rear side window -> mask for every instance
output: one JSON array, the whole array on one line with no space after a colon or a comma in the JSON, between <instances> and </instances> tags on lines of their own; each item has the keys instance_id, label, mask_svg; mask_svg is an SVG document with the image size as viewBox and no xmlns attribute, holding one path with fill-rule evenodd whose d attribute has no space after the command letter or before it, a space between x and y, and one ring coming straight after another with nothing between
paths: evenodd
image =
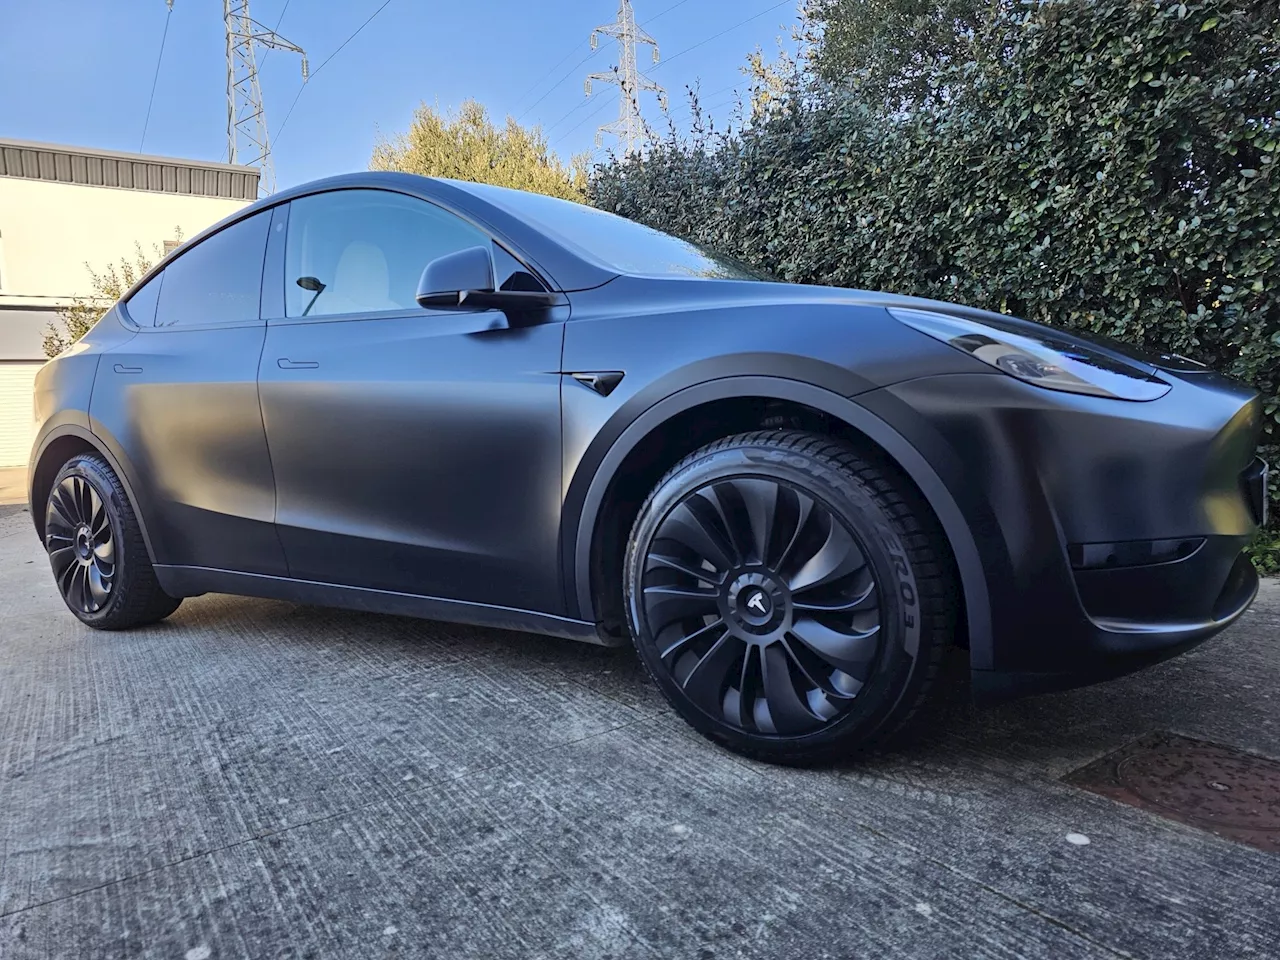
<instances>
[{"instance_id":1,"label":"rear side window","mask_svg":"<svg viewBox=\"0 0 1280 960\"><path fill-rule=\"evenodd\" d=\"M162 272L152 278L135 292L125 303L125 308L130 319L139 326L149 327L154 325L159 295L161 289L164 273Z\"/></svg>"},{"instance_id":2,"label":"rear side window","mask_svg":"<svg viewBox=\"0 0 1280 960\"><path fill-rule=\"evenodd\" d=\"M178 256L164 270L155 317L156 327L189 326L239 323L258 319L264 256L271 214L268 210L241 221L207 238Z\"/></svg>"},{"instance_id":3,"label":"rear side window","mask_svg":"<svg viewBox=\"0 0 1280 960\"><path fill-rule=\"evenodd\" d=\"M314 195L291 201L285 259L285 291L287 317L415 310L417 286L424 269L433 259L471 247L491 245L487 236L453 214L423 200L382 190L352 189Z\"/></svg>"}]
</instances>

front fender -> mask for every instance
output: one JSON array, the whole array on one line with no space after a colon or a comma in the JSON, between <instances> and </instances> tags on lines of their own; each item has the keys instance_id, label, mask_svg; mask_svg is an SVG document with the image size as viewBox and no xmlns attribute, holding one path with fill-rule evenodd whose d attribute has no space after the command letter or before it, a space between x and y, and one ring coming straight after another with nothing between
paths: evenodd
<instances>
[{"instance_id":1,"label":"front fender","mask_svg":"<svg viewBox=\"0 0 1280 960\"><path fill-rule=\"evenodd\" d=\"M632 418L613 440L589 447L568 485L564 511L566 545L564 574L571 602L577 602L576 616L589 620L597 617L591 582L591 553L594 535L609 486L626 457L648 436L678 415L697 406L720 400L743 397L792 402L810 407L842 421L878 445L911 478L931 506L949 540L957 564L966 605L972 667L987 670L991 659L991 627L988 586L979 550L965 515L932 464L890 424L853 400L831 390L795 380L768 376L727 376L690 385L649 406Z\"/></svg>"}]
</instances>

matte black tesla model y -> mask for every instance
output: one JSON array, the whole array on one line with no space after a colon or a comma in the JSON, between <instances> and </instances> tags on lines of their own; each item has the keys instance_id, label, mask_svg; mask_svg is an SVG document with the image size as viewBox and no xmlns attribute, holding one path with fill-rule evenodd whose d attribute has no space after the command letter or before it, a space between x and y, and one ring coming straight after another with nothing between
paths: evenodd
<instances>
[{"instance_id":1,"label":"matte black tesla model y","mask_svg":"<svg viewBox=\"0 0 1280 960\"><path fill-rule=\"evenodd\" d=\"M1254 456L1262 412L1255 392L1195 364L964 307L875 293L783 284L673 237L580 205L502 188L369 172L280 192L218 224L161 261L83 339L39 373L29 502L59 590L75 616L98 629L128 628L164 619L187 597L215 591L493 625L610 644L632 641L660 689L693 727L733 748L772 760L814 761L876 741L901 725L926 696L947 646L967 647L976 693L990 698L1108 678L1181 651L1227 627L1252 601L1258 580L1241 551L1263 517L1265 466Z\"/></svg>"}]
</instances>

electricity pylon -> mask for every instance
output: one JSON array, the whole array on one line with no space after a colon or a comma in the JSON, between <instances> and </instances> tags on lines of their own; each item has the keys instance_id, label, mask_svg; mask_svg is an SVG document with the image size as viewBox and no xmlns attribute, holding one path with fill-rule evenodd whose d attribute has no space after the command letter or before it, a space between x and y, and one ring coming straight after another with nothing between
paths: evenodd
<instances>
[{"instance_id":1,"label":"electricity pylon","mask_svg":"<svg viewBox=\"0 0 1280 960\"><path fill-rule=\"evenodd\" d=\"M269 137L259 80L255 46L294 52L301 56L302 77L305 84L309 75L308 60L303 50L251 18L249 11L249 0L223 0L227 64L227 112L228 162L260 167L259 185L261 193L272 194L276 184ZM172 11L174 0L166 0L167 7Z\"/></svg>"},{"instance_id":2,"label":"electricity pylon","mask_svg":"<svg viewBox=\"0 0 1280 960\"><path fill-rule=\"evenodd\" d=\"M657 41L637 25L630 0L620 0L617 19L614 23L598 27L591 32L590 43L593 50L598 46L598 34L616 38L620 49L619 64L610 71L595 73L588 76L585 87L587 96L591 96L592 80L615 84L620 86L619 119L598 128L595 141L597 147L602 146L604 133L616 135L623 145L625 154L630 154L639 150L646 128L640 113L638 94L644 90L656 93L664 110L668 104L665 89L639 71L636 56L636 44L646 44L652 47L653 63L660 61Z\"/></svg>"},{"instance_id":3,"label":"electricity pylon","mask_svg":"<svg viewBox=\"0 0 1280 960\"><path fill-rule=\"evenodd\" d=\"M267 195L273 193L276 185L267 124L260 86L256 55L256 46L293 52L301 56L303 82L308 81L309 69L305 51L251 18L249 11L249 0L223 0L226 35L227 75L227 126L229 162L256 165L260 168L260 190Z\"/></svg>"}]
</instances>

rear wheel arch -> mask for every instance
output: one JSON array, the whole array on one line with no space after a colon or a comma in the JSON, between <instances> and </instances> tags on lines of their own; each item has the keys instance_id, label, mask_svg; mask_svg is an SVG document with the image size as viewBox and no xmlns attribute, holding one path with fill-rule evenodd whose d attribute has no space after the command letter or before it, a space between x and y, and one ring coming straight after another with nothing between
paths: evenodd
<instances>
[{"instance_id":1,"label":"rear wheel arch","mask_svg":"<svg viewBox=\"0 0 1280 960\"><path fill-rule=\"evenodd\" d=\"M155 558L142 507L137 497L129 474L100 438L83 427L68 425L42 441L31 478L29 496L32 518L42 543L44 539L45 505L54 481L61 469L72 457L83 454L90 454L102 457L114 472L129 499L142 535L149 559L154 563Z\"/></svg>"},{"instance_id":2,"label":"rear wheel arch","mask_svg":"<svg viewBox=\"0 0 1280 960\"><path fill-rule=\"evenodd\" d=\"M628 476L658 479L678 460L712 440L765 425L770 415L794 418L780 425L814 430L814 418L828 430L876 452L913 483L941 525L956 563L964 602L963 624L969 641L971 666L978 669L988 666L991 658L991 623L988 588L977 543L955 498L924 456L892 426L852 400L808 383L775 377L745 376L706 381L680 390L645 410L622 431L596 466L575 520L570 517L564 561L568 599L581 619L608 620L606 608L596 602L596 593L615 588L606 559L624 547L635 515L626 515L632 506L622 494ZM672 434L681 440L666 462L649 462Z\"/></svg>"}]
</instances>

